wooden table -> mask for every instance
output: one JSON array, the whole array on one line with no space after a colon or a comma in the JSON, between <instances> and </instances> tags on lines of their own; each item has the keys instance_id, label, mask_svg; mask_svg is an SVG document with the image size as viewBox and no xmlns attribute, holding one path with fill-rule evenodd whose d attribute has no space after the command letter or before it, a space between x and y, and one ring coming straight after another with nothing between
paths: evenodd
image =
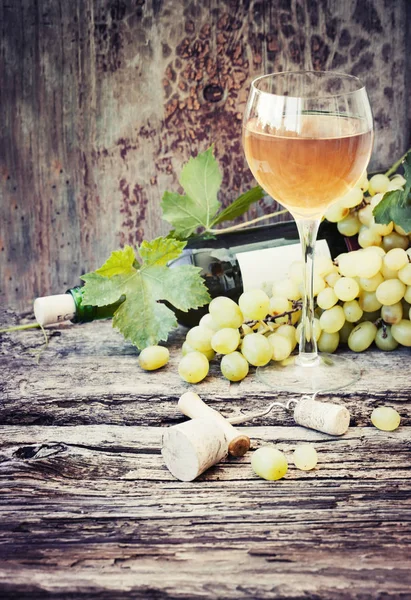
<instances>
[{"instance_id":1,"label":"wooden table","mask_svg":"<svg viewBox=\"0 0 411 600\"><path fill-rule=\"evenodd\" d=\"M337 439L293 425L291 418L279 410L245 428L254 448L272 442L289 456L298 442L313 442L319 454L319 467L313 472L301 472L291 465L285 479L271 483L257 478L250 468L251 451L241 459L229 459L190 484L176 481L164 466L160 452L162 429L182 420L175 407L180 393L193 388L180 380L176 370L183 330L173 335L170 364L159 373L143 373L137 363L137 351L112 330L109 321L79 326L61 326L51 331L49 345L37 364L31 353L43 344L40 331L6 334L1 337L0 422L1 517L0 522L0 595L1 599L96 598L100 599L303 598L331 600L335 598L411 598L411 489L410 350L404 348L388 354L373 350L353 357L365 370L357 385L325 398L346 403L352 414L352 425L346 435ZM217 364L206 381L194 388L204 399L226 415L263 408L274 395L251 376L239 384L231 384L218 375ZM372 408L382 403L397 408L403 418L399 430L387 434L372 427L369 418ZM12 322L12 315L3 315L3 322Z\"/></svg>"}]
</instances>

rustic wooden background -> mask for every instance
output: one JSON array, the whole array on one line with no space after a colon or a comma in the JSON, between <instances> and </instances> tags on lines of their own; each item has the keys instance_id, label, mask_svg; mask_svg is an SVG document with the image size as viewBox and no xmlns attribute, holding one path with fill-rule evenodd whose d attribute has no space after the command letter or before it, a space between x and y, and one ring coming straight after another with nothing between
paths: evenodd
<instances>
[{"instance_id":1,"label":"rustic wooden background","mask_svg":"<svg viewBox=\"0 0 411 600\"><path fill-rule=\"evenodd\" d=\"M376 140L372 169L390 165L409 144L410 127L406 100L409 96L409 44L405 36L410 27L411 2L405 0L68 0L0 0L0 303L28 309L34 296L60 292L77 283L79 274L97 267L114 247L164 233L169 227L161 222L159 206L163 191L175 189L180 168L190 155L214 142L224 173L222 201L227 204L252 183L240 146L241 116L251 79L266 71L303 68L344 70L362 77L368 86L376 122ZM266 200L251 213L273 210Z\"/></svg>"}]
</instances>

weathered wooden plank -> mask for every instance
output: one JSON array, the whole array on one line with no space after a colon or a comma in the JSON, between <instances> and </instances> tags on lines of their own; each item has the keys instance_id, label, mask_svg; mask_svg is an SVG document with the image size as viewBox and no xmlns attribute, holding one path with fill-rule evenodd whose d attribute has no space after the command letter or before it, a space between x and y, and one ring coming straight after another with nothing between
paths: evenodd
<instances>
[{"instance_id":1,"label":"weathered wooden plank","mask_svg":"<svg viewBox=\"0 0 411 600\"><path fill-rule=\"evenodd\" d=\"M155 373L143 372L137 364L137 350L111 329L111 322L107 322L63 326L51 330L48 348L43 352L38 365L32 354L41 348L43 340L40 332L23 332L3 335L0 342L3 359L0 369L0 423L51 424L58 425L96 423L159 425L171 423L183 419L176 409L176 401L185 390L194 389L208 402L228 416L240 412L255 411L265 407L275 396L287 400L291 396L266 388L252 373L242 382L233 385L221 376L217 362L213 362L209 376L200 384L193 386L182 381L176 371L180 355L179 348L186 330L180 327L169 340L171 356L170 363L163 369ZM363 374L356 384L336 392L322 395L322 399L345 403L352 413L352 424L370 425L369 417L373 408L386 402L388 375L390 389L389 404L399 410L405 424L411 424L409 411L403 405L411 397L411 383L406 365L410 357L409 348L401 348L389 354L375 349L361 354L345 353L361 367ZM293 424L292 416L277 408L263 421L256 422L276 425Z\"/></svg>"},{"instance_id":2,"label":"weathered wooden plank","mask_svg":"<svg viewBox=\"0 0 411 600\"><path fill-rule=\"evenodd\" d=\"M241 149L241 117L251 80L262 73L290 69L340 69L362 77L369 89L376 122L376 141L372 168L390 165L404 151L410 137L407 110L408 54L406 36L409 26L408 0L327 1L235 0L175 2L120 0L34 0L0 1L0 37L0 201L1 303L24 309L34 296L61 292L78 281L78 276L102 263L110 251L121 243L139 241L165 232L168 226L160 220L159 202L165 189L177 189L178 172L189 156L213 142L224 172L222 200L225 205L253 182ZM267 199L250 212L250 216L272 211L275 205Z\"/></svg>"}]
</instances>

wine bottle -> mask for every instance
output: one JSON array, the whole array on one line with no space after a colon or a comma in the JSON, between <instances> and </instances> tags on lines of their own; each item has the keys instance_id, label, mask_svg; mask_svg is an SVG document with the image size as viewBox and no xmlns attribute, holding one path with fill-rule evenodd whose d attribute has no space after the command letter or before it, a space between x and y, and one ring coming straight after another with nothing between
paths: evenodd
<instances>
[{"instance_id":1,"label":"wine bottle","mask_svg":"<svg viewBox=\"0 0 411 600\"><path fill-rule=\"evenodd\" d=\"M202 268L201 274L212 297L223 295L231 298L236 301L244 290L260 287L269 292L273 282L286 277L290 264L296 260L301 260L301 252L297 228L294 221L287 221L273 224L233 231L208 239L199 239L189 242L181 255L169 264L170 268L187 264ZM75 287L68 290L66 294L36 298L34 305L34 312L37 320L42 326L68 320L77 323L112 317L115 311L123 299L112 305L101 307L82 305L82 287ZM316 255L325 254L334 258L343 252L352 249L352 239L342 237L335 224L324 221L320 225L316 250ZM176 314L178 320L182 325L194 326L207 311L207 307L183 312L166 303Z\"/></svg>"}]
</instances>

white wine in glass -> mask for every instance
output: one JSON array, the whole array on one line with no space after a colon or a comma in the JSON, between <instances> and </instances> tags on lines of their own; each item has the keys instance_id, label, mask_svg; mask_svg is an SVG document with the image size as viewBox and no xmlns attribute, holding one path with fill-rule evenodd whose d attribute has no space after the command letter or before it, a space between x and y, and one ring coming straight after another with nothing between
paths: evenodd
<instances>
[{"instance_id":1,"label":"white wine in glass","mask_svg":"<svg viewBox=\"0 0 411 600\"><path fill-rule=\"evenodd\" d=\"M354 361L336 356L319 356L313 329L314 311L313 288L313 263L316 237L321 218L330 205L354 187L364 173L371 155L373 140L373 120L367 93L361 81L355 77L339 73L302 71L278 73L260 77L253 81L243 121L243 141L246 158L253 175L266 192L290 211L296 221L302 246L304 264L302 326L298 357L292 366L272 365L258 369L260 378L271 386L295 392L312 392L343 388L360 376Z\"/></svg>"}]
</instances>

